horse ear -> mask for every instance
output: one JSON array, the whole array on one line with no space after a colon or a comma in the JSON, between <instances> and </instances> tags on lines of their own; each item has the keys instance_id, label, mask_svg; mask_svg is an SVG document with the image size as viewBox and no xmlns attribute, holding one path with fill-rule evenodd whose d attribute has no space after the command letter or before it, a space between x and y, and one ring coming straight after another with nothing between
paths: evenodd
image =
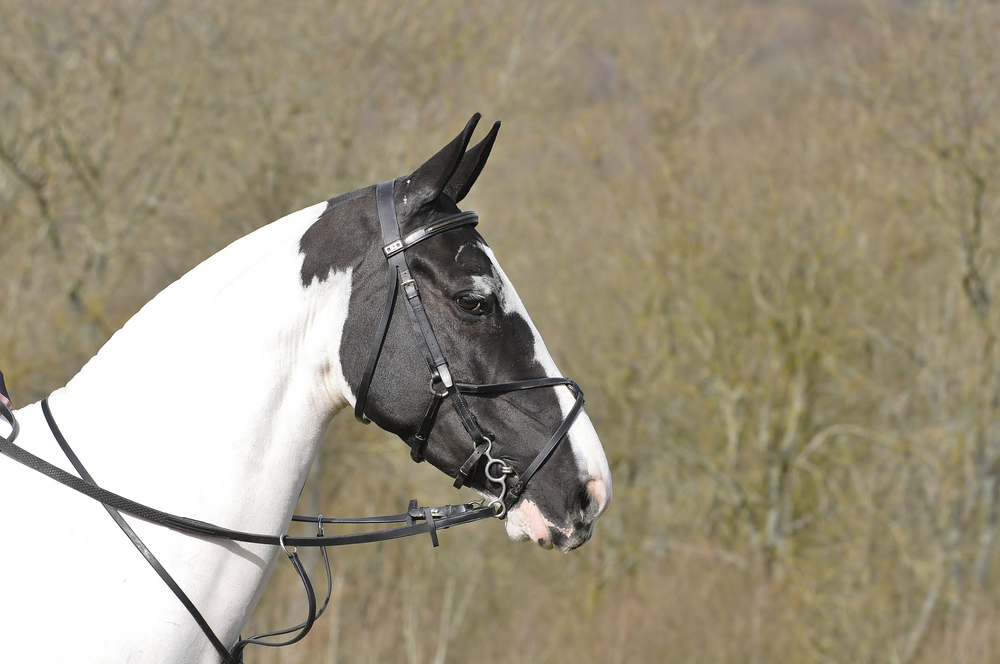
<instances>
[{"instance_id":1,"label":"horse ear","mask_svg":"<svg viewBox=\"0 0 1000 664\"><path fill-rule=\"evenodd\" d=\"M417 169L407 180L407 189L413 199L414 207L436 200L444 190L461 163L472 134L481 116L477 112L471 118L462 132L446 146Z\"/></svg>"},{"instance_id":2,"label":"horse ear","mask_svg":"<svg viewBox=\"0 0 1000 664\"><path fill-rule=\"evenodd\" d=\"M468 193L476 181L487 161L497 136L501 123L497 121L483 140L465 153L456 171L445 187L444 192L456 203L460 202Z\"/></svg>"}]
</instances>

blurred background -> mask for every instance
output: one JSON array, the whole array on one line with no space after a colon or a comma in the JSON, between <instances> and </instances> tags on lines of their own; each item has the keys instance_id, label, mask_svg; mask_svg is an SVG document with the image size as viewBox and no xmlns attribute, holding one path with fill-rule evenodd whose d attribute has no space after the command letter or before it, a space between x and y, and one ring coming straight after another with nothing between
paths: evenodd
<instances>
[{"instance_id":1,"label":"blurred background","mask_svg":"<svg viewBox=\"0 0 1000 664\"><path fill-rule=\"evenodd\" d=\"M17 404L25 405L63 384L150 297L225 244L281 216L340 193L410 172L460 131L473 111L505 123L490 163L467 201L565 374L580 381L611 462L616 499L589 544L567 556L509 542L499 523L486 522L442 533L439 550L423 539L334 550L332 607L302 644L277 652L251 649L247 662L423 663L700 662L995 662L1000 657L998 532L1000 513L1000 225L1000 6L996 2L903 0L538 2L525 0L366 2L0 0L0 363ZM435 469L412 464L402 443L342 416L335 421L301 500L300 512L347 515L398 512L412 496L429 505L466 499ZM260 631L300 621L306 608L297 579L281 563L249 628Z\"/></svg>"}]
</instances>

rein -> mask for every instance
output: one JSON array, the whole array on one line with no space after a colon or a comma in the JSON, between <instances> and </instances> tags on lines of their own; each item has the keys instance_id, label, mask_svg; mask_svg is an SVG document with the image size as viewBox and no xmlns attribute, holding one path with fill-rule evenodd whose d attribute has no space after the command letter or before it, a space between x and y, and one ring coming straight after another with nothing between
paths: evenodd
<instances>
[{"instance_id":1,"label":"rein","mask_svg":"<svg viewBox=\"0 0 1000 664\"><path fill-rule=\"evenodd\" d=\"M56 440L81 477L73 475L14 444L20 432L20 425L6 399L0 399L0 417L8 422L12 430L7 437L0 436L0 453L72 489L101 503L160 577L188 610L226 664L241 664L243 650L247 645L282 646L297 642L306 635L329 601L332 584L326 547L385 541L429 533L433 546L439 546L437 531L493 517L496 512L491 506L472 503L421 508L414 499L410 501L407 511L399 514L369 517L333 518L294 515L291 521L317 524L317 535L312 537L295 537L285 534L278 536L233 530L202 521L175 515L155 509L101 488L87 471L62 434L53 417L46 397L41 403L44 416ZM231 651L224 646L193 603L121 516L120 512L190 535L218 538L238 542L280 546L303 583L309 607L306 621L293 627L240 640ZM313 586L298 556L298 547L316 547L321 549L327 576L327 598L317 611ZM325 535L324 524L385 524L404 523L401 527L341 535ZM300 632L284 642L265 641L266 637L281 636L295 631Z\"/></svg>"}]
</instances>

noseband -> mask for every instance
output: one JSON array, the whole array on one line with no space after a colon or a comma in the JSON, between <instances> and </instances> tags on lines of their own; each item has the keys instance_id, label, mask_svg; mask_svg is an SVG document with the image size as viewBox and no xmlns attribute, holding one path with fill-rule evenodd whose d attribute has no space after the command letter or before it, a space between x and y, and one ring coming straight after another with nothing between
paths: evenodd
<instances>
[{"instance_id":1,"label":"noseband","mask_svg":"<svg viewBox=\"0 0 1000 664\"><path fill-rule=\"evenodd\" d=\"M529 481L551 456L578 416L584 403L583 392L574 381L563 377L549 377L491 384L471 384L455 383L420 298L419 289L408 268L406 251L422 241L445 232L478 224L478 215L471 211L461 212L422 227L402 238L393 199L394 179L377 185L376 201L383 242L383 253L388 264L387 296L356 399L355 416L361 423L370 423L364 412L371 383L388 331L398 292L402 288L410 321L430 371L429 390L433 396L411 446L411 457L417 462L423 461L428 439L443 400L449 397L473 443L474 451L456 472L454 485L457 489L464 485L484 457L486 478L496 487L497 495L490 503L499 518L503 517L522 495ZM511 392L565 385L575 397L575 402L560 426L523 473L492 455L493 440L483 432L464 396L489 396Z\"/></svg>"}]
</instances>

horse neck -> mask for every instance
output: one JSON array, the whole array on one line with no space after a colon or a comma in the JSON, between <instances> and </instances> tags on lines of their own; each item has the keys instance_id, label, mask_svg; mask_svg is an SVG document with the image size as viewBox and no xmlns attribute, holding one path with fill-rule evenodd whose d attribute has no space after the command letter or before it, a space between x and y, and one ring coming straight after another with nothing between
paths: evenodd
<instances>
[{"instance_id":1,"label":"horse neck","mask_svg":"<svg viewBox=\"0 0 1000 664\"><path fill-rule=\"evenodd\" d=\"M348 402L350 392L340 368L339 345L349 303L351 272L336 274L322 284L304 289L300 279L299 237L326 207L323 203L290 215L230 245L157 296L118 332L66 387L52 395L51 406L62 430L97 481L132 498L168 510L238 528L276 530L286 524L329 419Z\"/></svg>"}]
</instances>

